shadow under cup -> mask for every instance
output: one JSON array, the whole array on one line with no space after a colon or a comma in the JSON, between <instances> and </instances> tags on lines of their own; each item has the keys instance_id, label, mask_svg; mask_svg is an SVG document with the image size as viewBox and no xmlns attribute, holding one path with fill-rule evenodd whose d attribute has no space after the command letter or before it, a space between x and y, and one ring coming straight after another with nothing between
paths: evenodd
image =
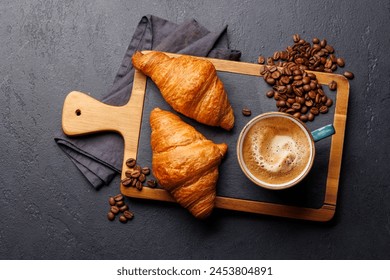
<instances>
[{"instance_id":1,"label":"shadow under cup","mask_svg":"<svg viewBox=\"0 0 390 280\"><path fill-rule=\"evenodd\" d=\"M245 125L239 136L237 144L237 154L239 165L246 176L255 184L264 188L274 190L282 190L293 186L299 183L309 172L313 164L315 153L315 148L313 136L306 126L299 120L288 114L280 112L269 112L256 116ZM305 158L306 163L303 164L304 166L301 172L294 176L291 180L279 183L275 183L275 179L267 181L267 178L260 178L252 173L245 162L243 153L244 143L248 135L248 133L254 125L269 122L269 118L276 119L280 118L280 124L289 120L297 127L290 131L294 131L297 129L303 132L309 146L309 156ZM278 176L276 172L273 176L274 178ZM283 134L282 136L288 136L290 135ZM279 136L277 133L273 136ZM276 127L274 131L277 131Z\"/></svg>"}]
</instances>

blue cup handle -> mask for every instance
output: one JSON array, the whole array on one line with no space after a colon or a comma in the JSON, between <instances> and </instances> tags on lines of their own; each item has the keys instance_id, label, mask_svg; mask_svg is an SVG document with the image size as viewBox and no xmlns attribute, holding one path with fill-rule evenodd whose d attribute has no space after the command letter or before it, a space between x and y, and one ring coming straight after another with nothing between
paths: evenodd
<instances>
[{"instance_id":1,"label":"blue cup handle","mask_svg":"<svg viewBox=\"0 0 390 280\"><path fill-rule=\"evenodd\" d=\"M335 130L333 125L331 124L324 126L312 132L311 133L313 137L314 142L316 142L328 137L334 134L335 134Z\"/></svg>"}]
</instances>

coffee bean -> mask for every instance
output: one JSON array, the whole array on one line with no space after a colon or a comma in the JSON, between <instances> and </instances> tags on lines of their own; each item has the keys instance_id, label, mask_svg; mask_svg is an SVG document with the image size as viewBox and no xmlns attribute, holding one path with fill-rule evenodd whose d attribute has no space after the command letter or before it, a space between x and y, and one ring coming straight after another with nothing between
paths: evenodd
<instances>
[{"instance_id":1,"label":"coffee bean","mask_svg":"<svg viewBox=\"0 0 390 280\"><path fill-rule=\"evenodd\" d=\"M329 57L326 61L325 66L324 64L325 68L327 68L331 71L329 72L333 72L329 69L332 67L332 62L330 58Z\"/></svg>"},{"instance_id":2,"label":"coffee bean","mask_svg":"<svg viewBox=\"0 0 390 280\"><path fill-rule=\"evenodd\" d=\"M242 110L242 114L245 116L251 116L251 110L247 108L243 108Z\"/></svg>"},{"instance_id":3,"label":"coffee bean","mask_svg":"<svg viewBox=\"0 0 390 280\"><path fill-rule=\"evenodd\" d=\"M305 84L303 87L303 89L306 93L307 92L311 90L311 88L309 84Z\"/></svg>"},{"instance_id":4,"label":"coffee bean","mask_svg":"<svg viewBox=\"0 0 390 280\"><path fill-rule=\"evenodd\" d=\"M303 83L303 84L308 85L311 81L310 77L307 76L302 79Z\"/></svg>"},{"instance_id":5,"label":"coffee bean","mask_svg":"<svg viewBox=\"0 0 390 280\"><path fill-rule=\"evenodd\" d=\"M122 185L127 186L125 187L130 186L131 182L131 178L125 178L121 180Z\"/></svg>"},{"instance_id":6,"label":"coffee bean","mask_svg":"<svg viewBox=\"0 0 390 280\"><path fill-rule=\"evenodd\" d=\"M118 195L114 196L114 199L116 202L124 199L123 195L121 194L116 194Z\"/></svg>"},{"instance_id":7,"label":"coffee bean","mask_svg":"<svg viewBox=\"0 0 390 280\"><path fill-rule=\"evenodd\" d=\"M131 172L131 177L134 178L138 178L141 174L142 173L138 170L135 170Z\"/></svg>"},{"instance_id":8,"label":"coffee bean","mask_svg":"<svg viewBox=\"0 0 390 280\"><path fill-rule=\"evenodd\" d=\"M148 180L147 183L148 187L154 188L154 186L155 188L157 184L155 180Z\"/></svg>"},{"instance_id":9,"label":"coffee bean","mask_svg":"<svg viewBox=\"0 0 390 280\"><path fill-rule=\"evenodd\" d=\"M301 115L300 118L301 121L306 122L307 122L308 118L306 115Z\"/></svg>"},{"instance_id":10,"label":"coffee bean","mask_svg":"<svg viewBox=\"0 0 390 280\"><path fill-rule=\"evenodd\" d=\"M313 38L312 40L313 44L319 44L320 40L317 38Z\"/></svg>"},{"instance_id":11,"label":"coffee bean","mask_svg":"<svg viewBox=\"0 0 390 280\"><path fill-rule=\"evenodd\" d=\"M319 114L319 109L315 107L313 107L310 109L310 113L311 113L316 116L317 115Z\"/></svg>"},{"instance_id":12,"label":"coffee bean","mask_svg":"<svg viewBox=\"0 0 390 280\"><path fill-rule=\"evenodd\" d=\"M318 93L317 93L315 98L315 102L316 104L320 103L321 99L321 95Z\"/></svg>"},{"instance_id":13,"label":"coffee bean","mask_svg":"<svg viewBox=\"0 0 390 280\"><path fill-rule=\"evenodd\" d=\"M328 107L326 106L321 106L319 110L321 114L322 113L323 114L328 112Z\"/></svg>"},{"instance_id":14,"label":"coffee bean","mask_svg":"<svg viewBox=\"0 0 390 280\"><path fill-rule=\"evenodd\" d=\"M339 67L344 67L345 66L345 62L343 58L337 58L336 62Z\"/></svg>"},{"instance_id":15,"label":"coffee bean","mask_svg":"<svg viewBox=\"0 0 390 280\"><path fill-rule=\"evenodd\" d=\"M122 214L119 218L119 221L122 223L127 223L127 218L123 215Z\"/></svg>"},{"instance_id":16,"label":"coffee bean","mask_svg":"<svg viewBox=\"0 0 390 280\"><path fill-rule=\"evenodd\" d=\"M347 78L349 79L353 79L354 78L354 74L353 73L349 71L345 71L343 75Z\"/></svg>"},{"instance_id":17,"label":"coffee bean","mask_svg":"<svg viewBox=\"0 0 390 280\"><path fill-rule=\"evenodd\" d=\"M115 214L113 212L109 212L107 215L108 220L113 221L115 218Z\"/></svg>"},{"instance_id":18,"label":"coffee bean","mask_svg":"<svg viewBox=\"0 0 390 280\"><path fill-rule=\"evenodd\" d=\"M264 56L259 56L258 59L258 64L264 64L265 63L265 59Z\"/></svg>"},{"instance_id":19,"label":"coffee bean","mask_svg":"<svg viewBox=\"0 0 390 280\"><path fill-rule=\"evenodd\" d=\"M294 104L296 100L295 98L288 98L287 101L287 103Z\"/></svg>"},{"instance_id":20,"label":"coffee bean","mask_svg":"<svg viewBox=\"0 0 390 280\"><path fill-rule=\"evenodd\" d=\"M132 178L131 175L132 170L131 172L131 170L127 170L126 172L125 170L125 176L128 178Z\"/></svg>"},{"instance_id":21,"label":"coffee bean","mask_svg":"<svg viewBox=\"0 0 390 280\"><path fill-rule=\"evenodd\" d=\"M124 201L123 200L121 201L116 202L116 206L118 207L122 207L124 205Z\"/></svg>"},{"instance_id":22,"label":"coffee bean","mask_svg":"<svg viewBox=\"0 0 390 280\"><path fill-rule=\"evenodd\" d=\"M134 218L134 214L131 212L127 210L128 211L124 211L123 214L123 216L127 217L125 218L129 220L130 220Z\"/></svg>"},{"instance_id":23,"label":"coffee bean","mask_svg":"<svg viewBox=\"0 0 390 280\"><path fill-rule=\"evenodd\" d=\"M300 111L301 111L302 114L306 114L308 111L308 107L306 106L302 106Z\"/></svg>"},{"instance_id":24,"label":"coffee bean","mask_svg":"<svg viewBox=\"0 0 390 280\"><path fill-rule=\"evenodd\" d=\"M337 83L336 82L332 80L328 85L329 89L333 91L335 91L337 88Z\"/></svg>"},{"instance_id":25,"label":"coffee bean","mask_svg":"<svg viewBox=\"0 0 390 280\"><path fill-rule=\"evenodd\" d=\"M290 108L285 111L285 112L289 114L293 114L297 111L292 108Z\"/></svg>"},{"instance_id":26,"label":"coffee bean","mask_svg":"<svg viewBox=\"0 0 390 280\"><path fill-rule=\"evenodd\" d=\"M127 167L132 168L136 165L136 160L134 158L130 158L126 160L126 163Z\"/></svg>"},{"instance_id":27,"label":"coffee bean","mask_svg":"<svg viewBox=\"0 0 390 280\"><path fill-rule=\"evenodd\" d=\"M333 103L332 99L330 98L328 98L325 104L327 107L331 107Z\"/></svg>"},{"instance_id":28,"label":"coffee bean","mask_svg":"<svg viewBox=\"0 0 390 280\"><path fill-rule=\"evenodd\" d=\"M263 65L261 65L260 68L260 75L264 76L268 71L267 67Z\"/></svg>"},{"instance_id":29,"label":"coffee bean","mask_svg":"<svg viewBox=\"0 0 390 280\"><path fill-rule=\"evenodd\" d=\"M300 118L301 114L300 112L297 112L293 114L294 117L298 119Z\"/></svg>"},{"instance_id":30,"label":"coffee bean","mask_svg":"<svg viewBox=\"0 0 390 280\"><path fill-rule=\"evenodd\" d=\"M109 203L112 207L113 206L116 204L114 197L109 197Z\"/></svg>"},{"instance_id":31,"label":"coffee bean","mask_svg":"<svg viewBox=\"0 0 390 280\"><path fill-rule=\"evenodd\" d=\"M110 209L110 210L113 214L117 214L119 212L119 208L116 206L112 206Z\"/></svg>"},{"instance_id":32,"label":"coffee bean","mask_svg":"<svg viewBox=\"0 0 390 280\"><path fill-rule=\"evenodd\" d=\"M280 58L280 52L279 51L275 51L273 55L273 60L279 60Z\"/></svg>"},{"instance_id":33,"label":"coffee bean","mask_svg":"<svg viewBox=\"0 0 390 280\"><path fill-rule=\"evenodd\" d=\"M134 170L139 171L141 174L142 170L142 167L140 165L136 165L134 168Z\"/></svg>"},{"instance_id":34,"label":"coffee bean","mask_svg":"<svg viewBox=\"0 0 390 280\"><path fill-rule=\"evenodd\" d=\"M278 101L277 100L276 106L279 107L285 107L286 106L286 102L282 100Z\"/></svg>"},{"instance_id":35,"label":"coffee bean","mask_svg":"<svg viewBox=\"0 0 390 280\"><path fill-rule=\"evenodd\" d=\"M309 91L308 95L311 99L315 99L316 95L316 92L314 90L310 90L312 91Z\"/></svg>"},{"instance_id":36,"label":"coffee bean","mask_svg":"<svg viewBox=\"0 0 390 280\"><path fill-rule=\"evenodd\" d=\"M313 121L315 117L313 113L312 115L311 111L307 116L308 121Z\"/></svg>"},{"instance_id":37,"label":"coffee bean","mask_svg":"<svg viewBox=\"0 0 390 280\"><path fill-rule=\"evenodd\" d=\"M145 182L146 178L145 174L141 174L138 178L138 179L141 183Z\"/></svg>"},{"instance_id":38,"label":"coffee bean","mask_svg":"<svg viewBox=\"0 0 390 280\"><path fill-rule=\"evenodd\" d=\"M300 41L300 37L299 34L295 34L294 33L293 38L294 43L298 43Z\"/></svg>"},{"instance_id":39,"label":"coffee bean","mask_svg":"<svg viewBox=\"0 0 390 280\"><path fill-rule=\"evenodd\" d=\"M281 73L280 72L276 70L277 71L274 71L271 75L272 78L276 80L279 79L280 75L281 77Z\"/></svg>"},{"instance_id":40,"label":"coffee bean","mask_svg":"<svg viewBox=\"0 0 390 280\"><path fill-rule=\"evenodd\" d=\"M275 79L274 79L270 77L266 79L266 82L270 85L274 85L275 83Z\"/></svg>"},{"instance_id":41,"label":"coffee bean","mask_svg":"<svg viewBox=\"0 0 390 280\"><path fill-rule=\"evenodd\" d=\"M148 175L150 174L150 168L148 167L143 167L141 171L143 173L141 174Z\"/></svg>"},{"instance_id":42,"label":"coffee bean","mask_svg":"<svg viewBox=\"0 0 390 280\"><path fill-rule=\"evenodd\" d=\"M274 95L274 91L273 90L269 90L266 94L267 97L272 98Z\"/></svg>"},{"instance_id":43,"label":"coffee bean","mask_svg":"<svg viewBox=\"0 0 390 280\"><path fill-rule=\"evenodd\" d=\"M330 45L326 45L325 48L331 55L334 51L334 48Z\"/></svg>"},{"instance_id":44,"label":"coffee bean","mask_svg":"<svg viewBox=\"0 0 390 280\"><path fill-rule=\"evenodd\" d=\"M137 181L135 187L138 188L136 189L141 191L143 187L142 183L139 181Z\"/></svg>"},{"instance_id":45,"label":"coffee bean","mask_svg":"<svg viewBox=\"0 0 390 280\"><path fill-rule=\"evenodd\" d=\"M301 108L301 104L299 103L293 103L292 105L292 109L297 110L295 111L299 111Z\"/></svg>"},{"instance_id":46,"label":"coffee bean","mask_svg":"<svg viewBox=\"0 0 390 280\"><path fill-rule=\"evenodd\" d=\"M132 178L131 186L134 187L135 187L135 186L138 181L136 178Z\"/></svg>"},{"instance_id":47,"label":"coffee bean","mask_svg":"<svg viewBox=\"0 0 390 280\"><path fill-rule=\"evenodd\" d=\"M127 211L125 210L128 210L128 206L126 205L121 206L119 209L121 212Z\"/></svg>"}]
</instances>

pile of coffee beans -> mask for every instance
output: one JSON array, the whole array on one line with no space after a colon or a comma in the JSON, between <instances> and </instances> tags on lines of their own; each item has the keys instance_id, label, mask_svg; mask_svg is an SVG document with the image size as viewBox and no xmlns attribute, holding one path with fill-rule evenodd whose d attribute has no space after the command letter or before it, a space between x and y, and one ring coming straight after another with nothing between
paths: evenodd
<instances>
[{"instance_id":1,"label":"pile of coffee beans","mask_svg":"<svg viewBox=\"0 0 390 280\"><path fill-rule=\"evenodd\" d=\"M266 82L274 88L267 92L266 96L270 98L274 98L279 111L288 113L303 121L313 121L315 117L321 113L327 113L330 106L334 103L324 92L314 73L309 73L305 70L333 73L339 67L345 67L345 62L343 58L337 58L334 54L334 48L328 44L326 40L312 39L313 45L303 39L296 33L293 37L294 44L288 47L283 51L278 51L274 52L273 56L266 59L263 55L258 57L258 64L265 64L261 69L261 74ZM330 90L337 90L337 83L333 80L329 85ZM344 76L350 79L354 78L353 72L345 71Z\"/></svg>"},{"instance_id":2,"label":"pile of coffee beans","mask_svg":"<svg viewBox=\"0 0 390 280\"><path fill-rule=\"evenodd\" d=\"M146 180L148 175L150 175L151 171L149 167L141 167L141 166L137 164L136 159L132 158L126 160L126 165L129 169L125 171L125 178L121 180L122 185L126 187L134 187L141 191L142 190L144 186L145 181L147 186L153 188L157 186L157 184L156 180L150 179L151 180Z\"/></svg>"},{"instance_id":3,"label":"pile of coffee beans","mask_svg":"<svg viewBox=\"0 0 390 280\"><path fill-rule=\"evenodd\" d=\"M123 223L125 223L129 220L133 219L134 215L131 211L127 210L129 209L127 205L125 204L123 195L122 194L118 194L118 195L109 198L110 211L107 215L107 218L111 221L113 221L118 214L122 213L119 217L119 221Z\"/></svg>"}]
</instances>

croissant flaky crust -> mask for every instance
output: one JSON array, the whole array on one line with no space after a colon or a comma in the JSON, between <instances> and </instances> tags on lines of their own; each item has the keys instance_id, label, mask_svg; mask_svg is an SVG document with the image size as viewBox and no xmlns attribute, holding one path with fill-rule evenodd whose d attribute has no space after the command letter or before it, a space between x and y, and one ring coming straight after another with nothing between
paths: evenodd
<instances>
[{"instance_id":1,"label":"croissant flaky crust","mask_svg":"<svg viewBox=\"0 0 390 280\"><path fill-rule=\"evenodd\" d=\"M221 160L227 151L227 144L216 144L206 138L194 128L184 122L177 116L170 112L155 108L151 113L150 117L151 133L151 145L153 154L152 161L152 167L153 173L160 185L172 195L179 204L186 208L197 218L205 218L211 213L214 206L216 194L216 185L218 178L218 168Z\"/></svg>"},{"instance_id":2,"label":"croissant flaky crust","mask_svg":"<svg viewBox=\"0 0 390 280\"><path fill-rule=\"evenodd\" d=\"M132 58L133 66L151 78L160 90L163 97L172 108L186 116L194 119L201 123L212 126L219 126L229 131L234 125L234 115L225 90L223 84L217 76L216 70L213 64L207 60L185 55L175 58L171 58L163 53L154 51L146 54L137 51Z\"/></svg>"}]
</instances>

